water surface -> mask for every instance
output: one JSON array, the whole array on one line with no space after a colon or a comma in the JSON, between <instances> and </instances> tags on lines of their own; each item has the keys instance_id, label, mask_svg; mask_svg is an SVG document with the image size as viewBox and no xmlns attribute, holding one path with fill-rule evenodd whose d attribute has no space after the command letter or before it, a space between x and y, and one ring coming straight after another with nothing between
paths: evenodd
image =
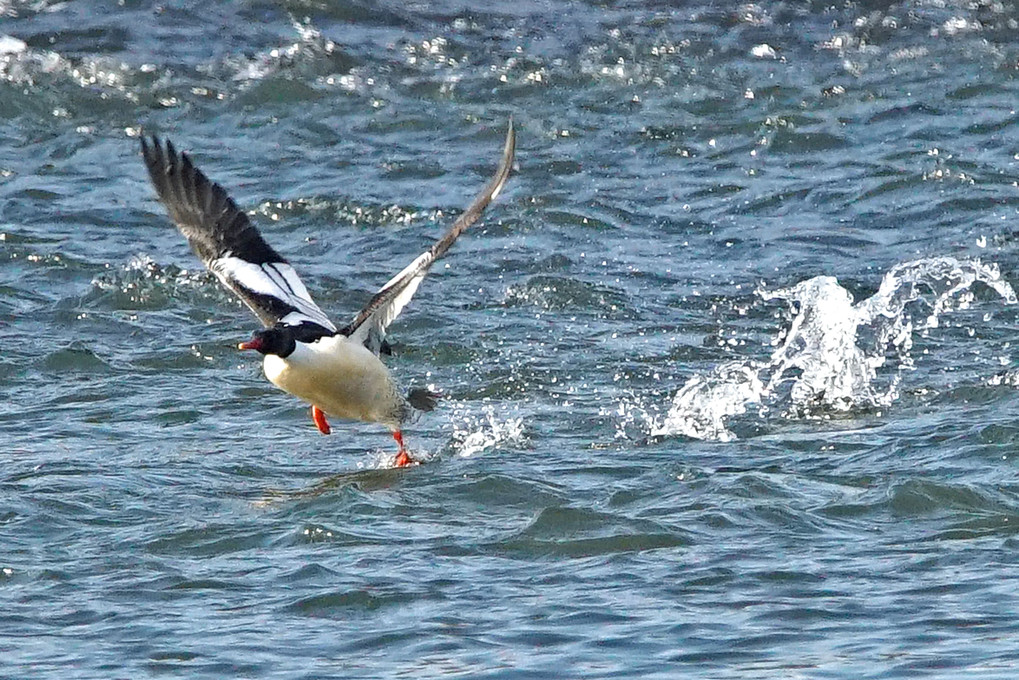
<instances>
[{"instance_id":1,"label":"water surface","mask_svg":"<svg viewBox=\"0 0 1019 680\"><path fill-rule=\"evenodd\" d=\"M1017 424L1015 229L1019 204L1016 8L971 2L719 4L519 2L489 10L470 3L114 3L0 0L0 574L0 676L45 678L608 677L774 678L1014 677L1019 662ZM428 463L410 470L389 469L395 447L383 427L335 422L332 437L318 435L304 406L265 382L255 359L234 349L258 324L198 263L155 199L136 149L141 130L169 137L248 209L266 238L295 264L322 308L342 321L436 237L493 172L509 117L518 126L518 170L483 222L465 235L392 328L394 370L404 384L432 384L447 396L441 409L407 428L408 442Z\"/></svg>"}]
</instances>

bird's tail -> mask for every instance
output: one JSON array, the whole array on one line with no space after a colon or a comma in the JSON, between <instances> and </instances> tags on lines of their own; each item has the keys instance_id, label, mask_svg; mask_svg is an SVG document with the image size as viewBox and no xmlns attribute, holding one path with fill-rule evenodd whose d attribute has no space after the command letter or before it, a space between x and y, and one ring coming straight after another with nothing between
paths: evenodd
<instances>
[{"instance_id":1,"label":"bird's tail","mask_svg":"<svg viewBox=\"0 0 1019 680\"><path fill-rule=\"evenodd\" d=\"M438 401L442 396L440 393L434 392L425 388L414 388L408 392L407 400L413 408L423 411L431 411L435 409Z\"/></svg>"}]
</instances>

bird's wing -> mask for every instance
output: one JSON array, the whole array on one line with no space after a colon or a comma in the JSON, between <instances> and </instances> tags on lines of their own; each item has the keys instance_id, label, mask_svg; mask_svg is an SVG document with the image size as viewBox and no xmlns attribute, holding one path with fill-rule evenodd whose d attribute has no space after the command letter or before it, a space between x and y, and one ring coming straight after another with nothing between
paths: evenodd
<instances>
[{"instance_id":1,"label":"bird's wing","mask_svg":"<svg viewBox=\"0 0 1019 680\"><path fill-rule=\"evenodd\" d=\"M495 199L507 181L513 165L515 149L515 130L510 119L501 161L493 177L442 237L427 251L417 257L404 269L385 284L356 316L352 322L340 332L363 344L377 354L383 347L386 327L395 320L412 297L433 263L444 255L463 231L476 222L490 202Z\"/></svg>"},{"instance_id":2,"label":"bird's wing","mask_svg":"<svg viewBox=\"0 0 1019 680\"><path fill-rule=\"evenodd\" d=\"M322 335L335 335L336 327L315 303L292 266L265 242L257 230L220 185L212 182L193 165L187 154L177 152L169 140L164 144L155 136L149 141L142 137L141 151L152 182L171 219L187 239L193 250L211 272L249 307L268 328L275 325L304 326L308 332L319 326Z\"/></svg>"}]
</instances>

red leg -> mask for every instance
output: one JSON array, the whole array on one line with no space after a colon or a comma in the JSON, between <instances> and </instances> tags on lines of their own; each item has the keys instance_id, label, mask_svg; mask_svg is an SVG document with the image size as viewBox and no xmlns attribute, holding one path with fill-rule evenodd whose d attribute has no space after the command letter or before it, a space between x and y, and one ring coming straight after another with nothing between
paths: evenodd
<instances>
[{"instance_id":1,"label":"red leg","mask_svg":"<svg viewBox=\"0 0 1019 680\"><path fill-rule=\"evenodd\" d=\"M409 456L404 444L401 430L397 430L393 432L393 437L399 446L399 451L395 460L395 467L401 467L408 466L416 462Z\"/></svg>"},{"instance_id":2,"label":"red leg","mask_svg":"<svg viewBox=\"0 0 1019 680\"><path fill-rule=\"evenodd\" d=\"M312 419L319 430L322 434L327 435L331 433L331 429L326 419L325 413L318 407L313 405L311 411Z\"/></svg>"}]
</instances>

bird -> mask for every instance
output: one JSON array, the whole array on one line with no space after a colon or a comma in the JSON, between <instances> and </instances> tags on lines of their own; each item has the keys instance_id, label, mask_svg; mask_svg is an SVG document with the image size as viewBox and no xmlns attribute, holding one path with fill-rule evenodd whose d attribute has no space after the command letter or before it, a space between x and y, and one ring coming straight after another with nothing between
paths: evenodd
<instances>
[{"instance_id":1,"label":"bird","mask_svg":"<svg viewBox=\"0 0 1019 680\"><path fill-rule=\"evenodd\" d=\"M315 303L293 266L264 240L257 229L220 184L211 182L186 153L178 152L171 141L141 134L141 154L159 201L200 260L221 283L251 309L265 327L237 346L241 350L255 350L263 355L263 375L278 388L310 404L313 421L322 435L332 432L327 416L378 423L388 427L399 448L393 465L402 467L417 463L405 446L402 427L416 411L432 411L441 395L424 388L410 389L405 395L379 355L392 354L385 332L405 307L436 260L444 256L463 231L475 223L502 190L512 170L515 153L515 129L510 118L499 166L488 183L438 240L380 288L350 322L339 328Z\"/></svg>"}]
</instances>

